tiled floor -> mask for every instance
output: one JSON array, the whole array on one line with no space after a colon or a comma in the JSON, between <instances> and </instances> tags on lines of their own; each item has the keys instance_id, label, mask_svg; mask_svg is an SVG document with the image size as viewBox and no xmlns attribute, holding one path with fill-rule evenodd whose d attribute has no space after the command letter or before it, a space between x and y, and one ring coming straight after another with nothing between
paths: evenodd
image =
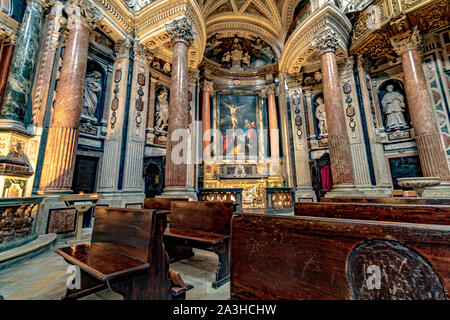
<instances>
[{"instance_id":1,"label":"tiled floor","mask_svg":"<svg viewBox=\"0 0 450 320\"><path fill-rule=\"evenodd\" d=\"M0 294L7 300L57 300L64 296L67 276L66 272L67 264L62 257L53 252L52 249L38 256L0 271ZM170 268L179 272L186 283L192 284L195 287L187 293L187 300L224 300L229 299L230 284L228 283L217 289L213 289L211 284L215 277L215 272L217 265L218 259L216 255L212 253L195 249L195 256L190 259L171 264ZM88 300L110 300L123 299L120 295L113 293L108 289L84 298Z\"/></svg>"}]
</instances>

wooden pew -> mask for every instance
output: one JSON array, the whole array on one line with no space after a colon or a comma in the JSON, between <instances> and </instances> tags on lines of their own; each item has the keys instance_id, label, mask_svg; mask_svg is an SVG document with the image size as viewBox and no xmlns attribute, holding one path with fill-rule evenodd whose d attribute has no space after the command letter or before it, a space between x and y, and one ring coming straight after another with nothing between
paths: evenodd
<instances>
[{"instance_id":1,"label":"wooden pew","mask_svg":"<svg viewBox=\"0 0 450 320\"><path fill-rule=\"evenodd\" d=\"M97 207L92 235L91 243L56 249L55 252L64 257L67 262L80 268L81 274L81 288L67 289L64 299L76 299L104 289L108 287L113 291L122 295L125 300L152 300L185 299L185 290L178 288L171 289L169 273L169 258L163 246L163 238L168 211L111 208Z\"/></svg>"},{"instance_id":2,"label":"wooden pew","mask_svg":"<svg viewBox=\"0 0 450 320\"><path fill-rule=\"evenodd\" d=\"M216 273L216 279L212 284L213 288L217 288L229 281L229 245L231 225L231 219L234 206L233 202L172 202L171 209L171 219L169 228L165 231L164 238L165 247L169 255L171 263L194 256L192 248L197 248L213 252L217 254L219 259L218 267Z\"/></svg>"},{"instance_id":3,"label":"wooden pew","mask_svg":"<svg viewBox=\"0 0 450 320\"><path fill-rule=\"evenodd\" d=\"M171 203L174 201L188 201L188 199L174 198L146 198L144 201L144 208L147 209L165 210L170 211L171 207ZM171 216L167 217L170 218L170 217Z\"/></svg>"},{"instance_id":4,"label":"wooden pew","mask_svg":"<svg viewBox=\"0 0 450 320\"><path fill-rule=\"evenodd\" d=\"M338 218L370 220L415 223L445 225L450 225L450 207L445 205L423 205L401 204L356 203L297 203L295 206L295 215L300 216L331 217Z\"/></svg>"},{"instance_id":5,"label":"wooden pew","mask_svg":"<svg viewBox=\"0 0 450 320\"><path fill-rule=\"evenodd\" d=\"M369 203L392 204L405 204L428 205L450 205L450 199L446 198L425 198L403 197L389 197L385 198L367 197L341 197L337 198L321 198L319 202L334 203Z\"/></svg>"},{"instance_id":6,"label":"wooden pew","mask_svg":"<svg viewBox=\"0 0 450 320\"><path fill-rule=\"evenodd\" d=\"M233 215L232 224L231 257L231 298L263 300L280 299L294 300L345 299L364 299L368 300L391 299L448 299L450 287L450 229L447 217L445 225L431 225L332 218L299 216L260 215L239 213Z\"/></svg>"}]
</instances>

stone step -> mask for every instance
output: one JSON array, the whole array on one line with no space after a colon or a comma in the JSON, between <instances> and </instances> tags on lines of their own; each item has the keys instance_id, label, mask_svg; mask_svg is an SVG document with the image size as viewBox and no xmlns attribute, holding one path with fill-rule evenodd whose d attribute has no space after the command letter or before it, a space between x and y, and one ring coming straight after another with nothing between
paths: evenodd
<instances>
[{"instance_id":1,"label":"stone step","mask_svg":"<svg viewBox=\"0 0 450 320\"><path fill-rule=\"evenodd\" d=\"M35 240L29 243L19 247L0 253L0 270L8 267L16 263L22 262L39 254L49 249L55 241L57 235L53 233L49 234L41 235Z\"/></svg>"}]
</instances>

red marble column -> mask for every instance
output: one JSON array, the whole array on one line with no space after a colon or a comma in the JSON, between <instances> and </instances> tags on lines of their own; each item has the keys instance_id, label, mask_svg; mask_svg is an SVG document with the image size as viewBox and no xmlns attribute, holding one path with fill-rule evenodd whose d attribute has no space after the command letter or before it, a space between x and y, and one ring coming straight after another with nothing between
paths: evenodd
<instances>
[{"instance_id":1,"label":"red marble column","mask_svg":"<svg viewBox=\"0 0 450 320\"><path fill-rule=\"evenodd\" d=\"M90 28L82 22L75 22L69 25L69 33L63 59L61 74L57 88L57 94L46 146L40 186L41 192L70 192L71 190L74 169L75 157L78 139L78 131L83 99L83 93L87 63L87 57L89 44Z\"/></svg>"},{"instance_id":2,"label":"red marble column","mask_svg":"<svg viewBox=\"0 0 450 320\"><path fill-rule=\"evenodd\" d=\"M279 133L277 116L275 96L274 88L270 88L267 92L268 102L269 128L270 144L271 158L280 158L279 145Z\"/></svg>"},{"instance_id":3,"label":"red marble column","mask_svg":"<svg viewBox=\"0 0 450 320\"><path fill-rule=\"evenodd\" d=\"M3 42L2 47L0 59L0 108L1 108L3 101L5 93L7 82L9 71L11 64L12 59L15 46L11 43L7 43Z\"/></svg>"},{"instance_id":4,"label":"red marble column","mask_svg":"<svg viewBox=\"0 0 450 320\"><path fill-rule=\"evenodd\" d=\"M213 89L213 82L205 81L203 89L202 102L202 146L203 158L207 159L211 157L211 137L210 133L211 127L211 121L210 123L211 115L210 96Z\"/></svg>"},{"instance_id":5,"label":"red marble column","mask_svg":"<svg viewBox=\"0 0 450 320\"><path fill-rule=\"evenodd\" d=\"M399 45L398 43L396 48L401 58L404 75L404 86L410 114L414 127L416 138L416 142L423 174L426 177L439 177L441 181L446 182L450 181L450 174L448 166L446 154L444 149L440 132L439 132L433 108L428 91L424 74L420 54L416 43L410 39L406 39L411 41Z\"/></svg>"},{"instance_id":6,"label":"red marble column","mask_svg":"<svg viewBox=\"0 0 450 320\"><path fill-rule=\"evenodd\" d=\"M174 193L183 193L187 188L187 150L178 147L183 140L187 139L188 103L188 82L189 78L188 71L188 49L195 36L192 30L192 27L185 17L174 21L167 25L168 32L172 40L173 46L172 74L171 83L168 134L165 169L165 194ZM177 140L172 142L174 134L178 136L185 129L185 133Z\"/></svg>"},{"instance_id":7,"label":"red marble column","mask_svg":"<svg viewBox=\"0 0 450 320\"><path fill-rule=\"evenodd\" d=\"M350 145L349 139L347 134L344 111L342 104L342 97L339 80L339 76L336 62L335 51L329 50L321 54L321 67L323 79L323 91L326 114L328 133L330 159L332 171L333 185L354 185L354 180L353 169Z\"/></svg>"}]
</instances>

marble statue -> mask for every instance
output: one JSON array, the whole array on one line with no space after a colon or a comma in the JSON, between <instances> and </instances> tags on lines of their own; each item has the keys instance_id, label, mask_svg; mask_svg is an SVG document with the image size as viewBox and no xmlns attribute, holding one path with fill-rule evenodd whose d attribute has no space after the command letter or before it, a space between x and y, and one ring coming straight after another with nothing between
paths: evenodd
<instances>
[{"instance_id":1,"label":"marble statue","mask_svg":"<svg viewBox=\"0 0 450 320\"><path fill-rule=\"evenodd\" d=\"M318 105L317 105L315 114L316 118L318 121L318 125L320 133L319 135L321 136L325 136L328 134L327 129L327 124L325 106L324 102L322 97L318 97L316 101Z\"/></svg>"},{"instance_id":2,"label":"marble statue","mask_svg":"<svg viewBox=\"0 0 450 320\"><path fill-rule=\"evenodd\" d=\"M247 51L244 53L241 45L238 38L235 38L233 42L232 49L232 51L226 52L223 57L221 62L228 62L232 61L231 71L232 70L243 70L242 65L242 63L246 65L248 68L250 65L250 56Z\"/></svg>"},{"instance_id":3,"label":"marble statue","mask_svg":"<svg viewBox=\"0 0 450 320\"><path fill-rule=\"evenodd\" d=\"M169 109L168 94L167 90L163 90L158 96L157 98L158 100L157 109L156 128L160 130L164 130L168 125L169 115Z\"/></svg>"},{"instance_id":4,"label":"marble statue","mask_svg":"<svg viewBox=\"0 0 450 320\"><path fill-rule=\"evenodd\" d=\"M387 129L390 129L398 127L403 127L407 125L405 120L404 115L405 106L404 97L401 93L394 91L394 86L389 84L386 88L388 92L383 96L382 103L383 111L385 115L386 119L386 125Z\"/></svg>"},{"instance_id":5,"label":"marble statue","mask_svg":"<svg viewBox=\"0 0 450 320\"><path fill-rule=\"evenodd\" d=\"M82 115L95 119L95 114L97 109L98 103L98 94L102 89L101 83L102 75L99 71L95 71L91 74L86 76L85 83L83 101Z\"/></svg>"}]
</instances>

